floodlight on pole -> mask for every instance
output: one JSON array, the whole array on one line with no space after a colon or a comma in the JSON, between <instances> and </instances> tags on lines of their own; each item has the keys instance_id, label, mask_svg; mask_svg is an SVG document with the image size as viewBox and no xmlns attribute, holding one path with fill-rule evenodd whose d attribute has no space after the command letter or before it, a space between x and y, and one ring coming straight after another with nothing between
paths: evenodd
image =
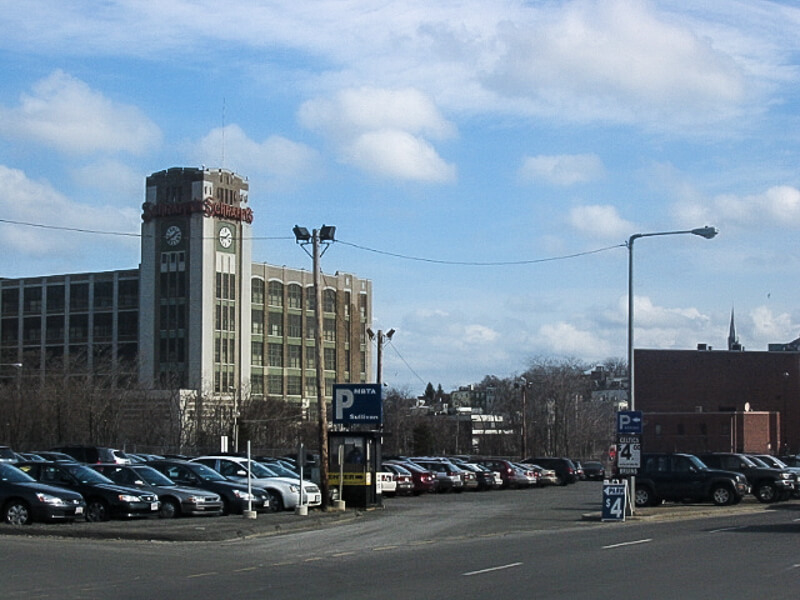
<instances>
[{"instance_id":1,"label":"floodlight on pole","mask_svg":"<svg viewBox=\"0 0 800 600\"><path fill-rule=\"evenodd\" d=\"M320 468L321 508L326 511L329 503L329 485L327 405L325 395L323 333L323 315L320 258L335 239L335 227L323 225L319 230L314 228L311 234L307 228L295 225L293 229L296 241L313 260L313 277L315 296L315 315L316 377ZM325 248L320 252L321 241L325 243ZM305 247L312 244L312 253Z\"/></svg>"}]
</instances>

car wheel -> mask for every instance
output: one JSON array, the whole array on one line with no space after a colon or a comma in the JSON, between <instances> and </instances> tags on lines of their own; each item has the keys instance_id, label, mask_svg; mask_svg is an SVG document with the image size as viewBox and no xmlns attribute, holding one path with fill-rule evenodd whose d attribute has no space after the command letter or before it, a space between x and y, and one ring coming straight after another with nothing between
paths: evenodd
<instances>
[{"instance_id":1,"label":"car wheel","mask_svg":"<svg viewBox=\"0 0 800 600\"><path fill-rule=\"evenodd\" d=\"M715 505L720 506L733 504L734 495L731 489L725 485L717 485L712 490L712 500Z\"/></svg>"},{"instance_id":2,"label":"car wheel","mask_svg":"<svg viewBox=\"0 0 800 600\"><path fill-rule=\"evenodd\" d=\"M166 499L162 501L159 513L160 518L174 518L180 516L180 508L177 502L173 499Z\"/></svg>"},{"instance_id":3,"label":"car wheel","mask_svg":"<svg viewBox=\"0 0 800 600\"><path fill-rule=\"evenodd\" d=\"M100 522L109 520L109 513L107 505L103 500L93 499L87 503L85 521L92 522Z\"/></svg>"},{"instance_id":4,"label":"car wheel","mask_svg":"<svg viewBox=\"0 0 800 600\"><path fill-rule=\"evenodd\" d=\"M266 490L269 497L269 510L272 512L280 512L284 510L283 502L282 497L279 492L272 490Z\"/></svg>"},{"instance_id":5,"label":"car wheel","mask_svg":"<svg viewBox=\"0 0 800 600\"><path fill-rule=\"evenodd\" d=\"M772 482L766 482L764 483L759 483L756 489L756 498L763 503L771 503L777 501L778 497L778 493L777 490Z\"/></svg>"},{"instance_id":6,"label":"car wheel","mask_svg":"<svg viewBox=\"0 0 800 600\"><path fill-rule=\"evenodd\" d=\"M635 493L635 503L637 507L644 507L653 505L655 500L654 496L648 487L637 487Z\"/></svg>"},{"instance_id":7,"label":"car wheel","mask_svg":"<svg viewBox=\"0 0 800 600\"><path fill-rule=\"evenodd\" d=\"M3 510L3 520L8 524L17 526L31 524L31 514L30 509L27 503L21 500L13 500L8 502Z\"/></svg>"}]
</instances>

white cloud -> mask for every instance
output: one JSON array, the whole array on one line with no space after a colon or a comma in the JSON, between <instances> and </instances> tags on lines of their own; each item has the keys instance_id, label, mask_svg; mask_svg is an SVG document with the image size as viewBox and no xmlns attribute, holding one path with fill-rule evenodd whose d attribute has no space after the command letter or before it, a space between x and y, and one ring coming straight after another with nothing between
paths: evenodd
<instances>
[{"instance_id":1,"label":"white cloud","mask_svg":"<svg viewBox=\"0 0 800 600\"><path fill-rule=\"evenodd\" d=\"M602 178L605 170L602 160L596 154L578 154L576 155L542 155L525 157L518 173L521 180L528 182L539 183L540 181L554 185L567 186L593 181Z\"/></svg>"},{"instance_id":2,"label":"white cloud","mask_svg":"<svg viewBox=\"0 0 800 600\"><path fill-rule=\"evenodd\" d=\"M61 71L57 71L35 84L31 94L21 94L19 106L12 108L0 107L0 134L6 137L33 141L56 149L67 154L88 154L102 152L127 152L137 154L142 153L158 145L161 139L160 129L134 106L113 102L81 81Z\"/></svg>"},{"instance_id":3,"label":"white cloud","mask_svg":"<svg viewBox=\"0 0 800 600\"><path fill-rule=\"evenodd\" d=\"M705 202L697 199L688 199L675 205L673 211L678 219L684 223L713 223L721 228L730 227L752 227L758 224L784 228L800 228L800 190L790 185L772 186L760 194L746 195L725 194L717 196Z\"/></svg>"},{"instance_id":4,"label":"white cloud","mask_svg":"<svg viewBox=\"0 0 800 600\"><path fill-rule=\"evenodd\" d=\"M620 217L615 207L607 205L586 205L574 207L570 210L569 219L570 224L579 231L600 238L614 238L627 237L635 228L633 224Z\"/></svg>"},{"instance_id":5,"label":"white cloud","mask_svg":"<svg viewBox=\"0 0 800 600\"><path fill-rule=\"evenodd\" d=\"M774 314L770 308L763 306L757 306L749 314L752 324L752 334L754 341L757 339L762 349L767 347L769 343L789 342L796 338L800 331L800 324L792 322L792 316L786 313Z\"/></svg>"},{"instance_id":6,"label":"white cloud","mask_svg":"<svg viewBox=\"0 0 800 600\"><path fill-rule=\"evenodd\" d=\"M549 351L564 356L584 356L588 354L594 356L609 356L611 348L603 339L599 339L596 331L581 330L569 323L558 322L541 326L538 332L541 347L545 348Z\"/></svg>"},{"instance_id":7,"label":"white cloud","mask_svg":"<svg viewBox=\"0 0 800 600\"><path fill-rule=\"evenodd\" d=\"M92 206L71 201L47 184L30 180L22 171L0 165L0 177L8 187L0 199L0 210L7 220L38 224L45 227L34 227L18 224L6 223L0 224L0 249L6 256L62 259L65 255L73 258L103 246L103 252L110 252L113 245L117 243L121 247L138 246L140 216L135 208L120 209L112 206ZM46 227L56 227L98 231L128 233L132 236L103 235L51 229Z\"/></svg>"},{"instance_id":8,"label":"white cloud","mask_svg":"<svg viewBox=\"0 0 800 600\"><path fill-rule=\"evenodd\" d=\"M443 118L434 104L428 97L414 89L393 90L368 88L342 90L332 99L319 99L308 101L301 106L299 113L300 122L307 128L322 133L336 145L343 161L369 172L398 179L434 182L445 182L455 180L456 169L441 158L428 139L446 139L454 134L454 127Z\"/></svg>"},{"instance_id":9,"label":"white cloud","mask_svg":"<svg viewBox=\"0 0 800 600\"><path fill-rule=\"evenodd\" d=\"M222 164L238 172L252 175L262 173L283 181L299 177L309 177L313 175L319 159L318 154L314 149L281 136L273 135L261 142L254 141L235 123L223 128L213 129L192 149L198 163L210 165Z\"/></svg>"}]
</instances>

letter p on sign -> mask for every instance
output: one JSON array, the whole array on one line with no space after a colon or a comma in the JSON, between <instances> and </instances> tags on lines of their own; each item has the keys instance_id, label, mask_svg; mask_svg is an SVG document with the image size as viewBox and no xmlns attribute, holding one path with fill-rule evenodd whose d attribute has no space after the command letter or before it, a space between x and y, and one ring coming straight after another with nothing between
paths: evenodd
<instances>
[{"instance_id":1,"label":"letter p on sign","mask_svg":"<svg viewBox=\"0 0 800 600\"><path fill-rule=\"evenodd\" d=\"M352 407L355 399L353 392L345 389L338 389L334 401L334 409L337 420L342 420L344 417L344 410Z\"/></svg>"}]
</instances>

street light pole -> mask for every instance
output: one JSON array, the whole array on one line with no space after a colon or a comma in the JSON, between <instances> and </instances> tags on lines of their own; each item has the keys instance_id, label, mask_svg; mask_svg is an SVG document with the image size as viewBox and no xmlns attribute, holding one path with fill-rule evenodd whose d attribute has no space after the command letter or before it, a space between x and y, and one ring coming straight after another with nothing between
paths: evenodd
<instances>
[{"instance_id":1,"label":"street light pole","mask_svg":"<svg viewBox=\"0 0 800 600\"><path fill-rule=\"evenodd\" d=\"M631 235L627 243L629 257L628 264L628 343L627 354L629 374L629 410L635 410L634 344L634 300L633 285L634 243L636 239L647 237L690 234L699 236L709 240L713 238L719 233L715 227L705 226L705 227L686 230L644 233L639 233ZM631 476L630 480L631 508L631 514L635 509L635 476Z\"/></svg>"},{"instance_id":2,"label":"street light pole","mask_svg":"<svg viewBox=\"0 0 800 600\"><path fill-rule=\"evenodd\" d=\"M377 378L376 383L379 385L383 383L383 347L387 341L390 341L396 331L393 328L384 334L383 331L379 330L375 333L371 328L367 328L367 334L371 340L377 337Z\"/></svg>"},{"instance_id":3,"label":"street light pole","mask_svg":"<svg viewBox=\"0 0 800 600\"><path fill-rule=\"evenodd\" d=\"M293 230L297 243L304 247L307 253L306 245L311 244L313 251L312 255L313 265L313 280L315 295L315 315L316 377L320 468L321 509L327 510L329 503L329 487L328 476L329 472L327 407L325 395L323 338L323 315L320 260L324 250L320 252L320 242L330 243L334 241L335 227L323 225L320 229L315 229L310 234L307 229L296 225Z\"/></svg>"},{"instance_id":4,"label":"street light pole","mask_svg":"<svg viewBox=\"0 0 800 600\"><path fill-rule=\"evenodd\" d=\"M705 226L705 227L686 230L645 233L638 233L630 236L627 245L629 254L628 269L628 350L627 354L629 374L629 410L635 410L634 362L634 300L633 285L634 243L636 239L647 237L688 234L697 235L706 239L711 239L717 235L718 231L715 227Z\"/></svg>"}]
</instances>

